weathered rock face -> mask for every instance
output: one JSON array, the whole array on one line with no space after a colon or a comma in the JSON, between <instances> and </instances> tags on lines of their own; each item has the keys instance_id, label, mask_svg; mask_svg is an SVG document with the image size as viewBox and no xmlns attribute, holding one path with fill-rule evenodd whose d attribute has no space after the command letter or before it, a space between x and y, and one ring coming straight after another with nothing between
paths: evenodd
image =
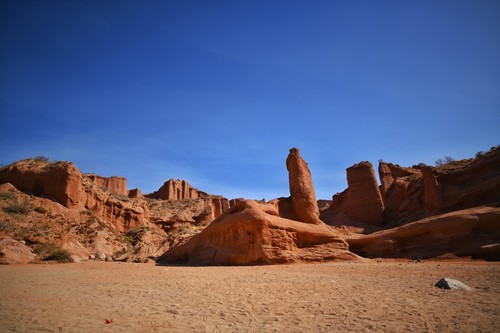
<instances>
[{"instance_id":1,"label":"weathered rock face","mask_svg":"<svg viewBox=\"0 0 500 333\"><path fill-rule=\"evenodd\" d=\"M347 169L347 173L348 189L342 193L334 195L332 203L329 209L340 216L335 215L334 218L346 218L353 221L369 225L373 225L380 226L384 224L384 206L375 175L371 162L362 162ZM327 221L332 224L336 223L333 221ZM321 216L327 216L327 213Z\"/></svg>"},{"instance_id":2,"label":"weathered rock face","mask_svg":"<svg viewBox=\"0 0 500 333\"><path fill-rule=\"evenodd\" d=\"M191 199L204 198L209 197L209 194L190 186L188 182L184 180L170 179L161 186L158 191L145 195L147 197L155 199L170 200L176 200Z\"/></svg>"},{"instance_id":3,"label":"weathered rock face","mask_svg":"<svg viewBox=\"0 0 500 333\"><path fill-rule=\"evenodd\" d=\"M128 196L127 183L127 179L123 177L111 176L113 177L104 177L93 174L84 174L85 177L89 179L102 189L105 191L109 192L123 196Z\"/></svg>"},{"instance_id":4,"label":"weathered rock face","mask_svg":"<svg viewBox=\"0 0 500 333\"><path fill-rule=\"evenodd\" d=\"M152 222L160 226L166 231L188 224L198 226L205 226L214 220L214 213L211 198L199 198L197 199L175 200L166 200L150 199L149 202L151 221Z\"/></svg>"},{"instance_id":5,"label":"weathered rock face","mask_svg":"<svg viewBox=\"0 0 500 333\"><path fill-rule=\"evenodd\" d=\"M397 222L399 223L418 220L424 217L500 201L500 148L496 147L476 158L453 162L440 167L420 166L412 168L405 168L395 165L381 162L379 166L379 173L382 184L382 195L385 206L384 216L388 223Z\"/></svg>"},{"instance_id":6,"label":"weathered rock face","mask_svg":"<svg viewBox=\"0 0 500 333\"><path fill-rule=\"evenodd\" d=\"M211 202L213 214L214 219L218 217L224 213L229 209L229 200L223 197L219 196L212 196L211 198Z\"/></svg>"},{"instance_id":7,"label":"weathered rock face","mask_svg":"<svg viewBox=\"0 0 500 333\"><path fill-rule=\"evenodd\" d=\"M114 195L99 188L91 181L84 177L83 184L83 190L81 204L85 208L90 210L97 216L110 222L121 232L126 232L132 228L146 224L148 224L150 217L149 212L149 208L146 201L138 199L129 199Z\"/></svg>"},{"instance_id":8,"label":"weathered rock face","mask_svg":"<svg viewBox=\"0 0 500 333\"><path fill-rule=\"evenodd\" d=\"M66 207L80 210L89 209L97 216L113 223L119 231L126 231L131 228L146 223L149 219L149 210L146 202L141 200L125 200L107 191L103 186L99 186L94 180L101 178L94 176L90 177L83 176L73 163L67 162L56 162L52 163L33 160L23 160L0 169L0 183L11 183L19 190L39 196L46 196L54 199Z\"/></svg>"},{"instance_id":9,"label":"weathered rock face","mask_svg":"<svg viewBox=\"0 0 500 333\"><path fill-rule=\"evenodd\" d=\"M289 184L291 196L290 199L290 206L291 212L295 220L300 221L305 223L320 224L322 223L319 217L319 210L312 180L311 174L306 162L301 158L298 148L291 148L286 163L287 169L289 173Z\"/></svg>"},{"instance_id":10,"label":"weathered rock face","mask_svg":"<svg viewBox=\"0 0 500 333\"><path fill-rule=\"evenodd\" d=\"M0 184L0 218L1 224L0 233L18 241L24 241L33 249L46 244L69 251L74 260L85 260L100 251L110 258L116 253L124 253L131 259L143 258L152 254L157 255L164 253L169 246L166 233L145 219L134 222L133 210L136 205L140 210L143 200L135 200L122 201L115 198L113 194L103 191L88 179L84 178L81 186L90 193L82 196L86 200L94 198L96 207L92 207L95 211L85 207L82 202L77 206L68 208L53 200L42 196L29 195L16 189L11 183ZM11 260L14 254L23 249L22 243L15 243L9 246L4 252L5 262L25 262L17 260ZM132 245L129 237L125 237L126 232L130 233L134 231L134 240ZM36 256L34 260L40 260L44 257ZM141 234L134 230L144 230ZM130 220L126 219L130 213Z\"/></svg>"},{"instance_id":11,"label":"weathered rock face","mask_svg":"<svg viewBox=\"0 0 500 333\"><path fill-rule=\"evenodd\" d=\"M386 222L414 220L424 216L423 213L425 209L423 183L422 173L420 169L412 168L405 168L398 165L383 162L379 162L379 176L381 180L381 191L385 209L384 214Z\"/></svg>"},{"instance_id":12,"label":"weathered rock face","mask_svg":"<svg viewBox=\"0 0 500 333\"><path fill-rule=\"evenodd\" d=\"M500 202L500 146L499 146L482 155L478 158L469 160L459 161L437 168L433 168L436 180L440 189L440 200L444 210L448 211L477 206L485 203ZM428 199L425 204L431 204L432 199Z\"/></svg>"},{"instance_id":13,"label":"weathered rock face","mask_svg":"<svg viewBox=\"0 0 500 333\"><path fill-rule=\"evenodd\" d=\"M82 174L71 162L61 162L49 163L33 160L24 160L4 167L0 169L0 183L10 183L20 190L37 195L43 195L53 198L62 204L67 207L75 207L80 203L82 191Z\"/></svg>"},{"instance_id":14,"label":"weathered rock face","mask_svg":"<svg viewBox=\"0 0 500 333\"><path fill-rule=\"evenodd\" d=\"M346 239L352 252L364 257L373 258L381 257L388 258L429 258L438 257L443 255L470 256L477 258L493 260L500 260L500 208L497 204L493 206L482 206L429 217L395 228L381 231L366 235L353 235Z\"/></svg>"},{"instance_id":15,"label":"weathered rock face","mask_svg":"<svg viewBox=\"0 0 500 333\"><path fill-rule=\"evenodd\" d=\"M135 188L128 191L128 197L131 198L144 198L140 189L139 188Z\"/></svg>"},{"instance_id":16,"label":"weathered rock face","mask_svg":"<svg viewBox=\"0 0 500 333\"><path fill-rule=\"evenodd\" d=\"M215 220L200 233L173 248L158 259L158 263L183 263L191 265L243 265L288 263L306 261L343 260L352 260L360 258L350 252L344 240L329 227L323 224L314 224L295 221L279 217L277 205L261 204L251 200L240 202L225 214Z\"/></svg>"}]
</instances>

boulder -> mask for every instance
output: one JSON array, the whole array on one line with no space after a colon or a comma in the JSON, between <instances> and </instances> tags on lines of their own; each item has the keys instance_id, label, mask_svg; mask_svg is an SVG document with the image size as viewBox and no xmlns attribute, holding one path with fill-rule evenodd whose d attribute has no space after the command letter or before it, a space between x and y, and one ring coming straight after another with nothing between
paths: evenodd
<instances>
[{"instance_id":1,"label":"boulder","mask_svg":"<svg viewBox=\"0 0 500 333\"><path fill-rule=\"evenodd\" d=\"M0 264L9 264L28 263L34 260L35 255L29 247L18 241L13 239L8 236L4 235L0 237Z\"/></svg>"},{"instance_id":2,"label":"boulder","mask_svg":"<svg viewBox=\"0 0 500 333\"><path fill-rule=\"evenodd\" d=\"M99 251L98 251L95 256L97 260L105 261L107 256L103 252Z\"/></svg>"},{"instance_id":3,"label":"boulder","mask_svg":"<svg viewBox=\"0 0 500 333\"><path fill-rule=\"evenodd\" d=\"M473 289L460 281L454 279L448 278L441 278L434 286L442 289L457 290L470 291Z\"/></svg>"},{"instance_id":4,"label":"boulder","mask_svg":"<svg viewBox=\"0 0 500 333\"><path fill-rule=\"evenodd\" d=\"M281 218L276 205L259 203L251 200L245 200L238 203L226 213L215 220L200 233L173 248L158 258L157 263L164 264L213 265L237 265L270 264L332 260L354 260L359 258L348 250L347 243L332 229L324 224L317 224L307 223Z\"/></svg>"},{"instance_id":5,"label":"boulder","mask_svg":"<svg viewBox=\"0 0 500 333\"><path fill-rule=\"evenodd\" d=\"M320 224L322 223L319 217L319 210L317 202L311 174L306 162L301 157L298 148L292 148L286 160L286 164L289 174L290 202L290 208L293 219L301 222L315 224Z\"/></svg>"}]
</instances>

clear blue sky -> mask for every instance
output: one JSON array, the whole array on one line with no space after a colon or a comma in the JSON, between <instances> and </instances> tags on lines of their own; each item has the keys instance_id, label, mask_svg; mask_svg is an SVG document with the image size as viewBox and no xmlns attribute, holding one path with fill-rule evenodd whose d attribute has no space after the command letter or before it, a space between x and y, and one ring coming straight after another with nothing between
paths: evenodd
<instances>
[{"instance_id":1,"label":"clear blue sky","mask_svg":"<svg viewBox=\"0 0 500 333\"><path fill-rule=\"evenodd\" d=\"M346 187L345 168L366 159L376 165L379 159L404 165L433 162L442 157L466 158L500 143L500 1L255 1L0 1L0 164L7 164L29 156L44 155L55 160L71 160L84 172L128 177L129 188L140 187L145 193L155 190L170 178L180 178L207 192L228 197L271 198L289 195L285 161L289 148L298 147L311 168L318 198L328 198Z\"/></svg>"}]
</instances>

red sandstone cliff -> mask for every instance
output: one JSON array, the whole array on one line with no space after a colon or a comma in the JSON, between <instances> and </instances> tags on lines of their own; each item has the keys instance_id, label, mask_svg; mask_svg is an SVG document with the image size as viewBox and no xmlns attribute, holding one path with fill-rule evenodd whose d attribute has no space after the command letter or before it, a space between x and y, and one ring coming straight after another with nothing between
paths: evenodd
<instances>
[{"instance_id":1,"label":"red sandstone cliff","mask_svg":"<svg viewBox=\"0 0 500 333\"><path fill-rule=\"evenodd\" d=\"M126 188L122 188L126 183L126 179L118 177L105 178L93 175L83 175L71 162L50 162L31 160L23 160L0 169L0 183L10 183L20 190L34 195L52 198L68 208L82 209L89 209L97 216L107 220L114 224L119 231L126 231L133 227L149 222L149 210L146 202L141 200L125 200L108 191L108 186L112 189L122 193L127 193Z\"/></svg>"},{"instance_id":2,"label":"red sandstone cliff","mask_svg":"<svg viewBox=\"0 0 500 333\"><path fill-rule=\"evenodd\" d=\"M404 168L397 165L380 162L379 167L379 173L382 184L382 195L385 206L384 214L387 223L398 223L412 221L428 216L500 201L500 148L496 147L476 158L452 162L439 167L419 166L412 168Z\"/></svg>"},{"instance_id":3,"label":"red sandstone cliff","mask_svg":"<svg viewBox=\"0 0 500 333\"><path fill-rule=\"evenodd\" d=\"M85 177L95 183L99 187L105 191L127 197L128 196L127 183L127 179L123 177L111 176L113 177L104 177L93 174L84 174Z\"/></svg>"},{"instance_id":4,"label":"red sandstone cliff","mask_svg":"<svg viewBox=\"0 0 500 333\"><path fill-rule=\"evenodd\" d=\"M474 159L453 162L439 167L420 165L409 168L390 163L380 162L378 169L381 185L378 185L371 163L367 162L362 162L347 169L348 189L333 196L333 201L329 208L322 212L321 219L329 224L338 226L343 225L359 226L360 224L374 226L397 225L417 220L430 216L489 203L500 201L500 148L496 147Z\"/></svg>"}]
</instances>

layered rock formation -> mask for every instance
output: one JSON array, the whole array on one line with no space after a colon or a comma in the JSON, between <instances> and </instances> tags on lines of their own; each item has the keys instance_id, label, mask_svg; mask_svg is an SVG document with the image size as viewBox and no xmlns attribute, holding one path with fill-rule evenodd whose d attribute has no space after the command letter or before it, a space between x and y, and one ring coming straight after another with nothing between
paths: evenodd
<instances>
[{"instance_id":1,"label":"layered rock formation","mask_svg":"<svg viewBox=\"0 0 500 333\"><path fill-rule=\"evenodd\" d=\"M206 227L201 233L172 248L158 259L158 263L183 263L193 265L241 265L286 263L303 261L350 260L359 258L350 252L346 242L331 228L319 221L319 214L309 169L298 153L298 149L291 149L287 162L287 167L289 171L291 198L276 200L269 203L260 203L250 200L241 201ZM287 215L297 216L298 220L293 220L279 216L284 210Z\"/></svg>"},{"instance_id":2,"label":"layered rock formation","mask_svg":"<svg viewBox=\"0 0 500 333\"><path fill-rule=\"evenodd\" d=\"M352 251L364 257L373 258L404 258L421 259L445 256L465 256L493 260L500 260L500 205L482 206L429 217L394 228L377 232L367 235L352 235L346 239Z\"/></svg>"},{"instance_id":3,"label":"layered rock formation","mask_svg":"<svg viewBox=\"0 0 500 333\"><path fill-rule=\"evenodd\" d=\"M89 179L102 189L105 191L119 195L127 197L128 196L127 183L127 179L123 177L111 176L113 177L104 177L93 174L84 174L85 177Z\"/></svg>"},{"instance_id":4,"label":"layered rock formation","mask_svg":"<svg viewBox=\"0 0 500 333\"><path fill-rule=\"evenodd\" d=\"M403 221L408 218L413 220L423 216L424 207L423 194L423 180L421 170L416 168L406 168L390 163L380 162L378 170L381 183L381 191L384 204L384 214L386 222L390 223L394 221Z\"/></svg>"},{"instance_id":5,"label":"layered rock formation","mask_svg":"<svg viewBox=\"0 0 500 333\"><path fill-rule=\"evenodd\" d=\"M31 193L37 196L41 195L53 198L68 208L74 207L80 204L82 189L82 182L83 176L73 163L67 162L62 162L49 163L33 160L24 160L4 167L0 169L0 183L10 183L20 190L26 192Z\"/></svg>"},{"instance_id":6,"label":"layered rock formation","mask_svg":"<svg viewBox=\"0 0 500 333\"><path fill-rule=\"evenodd\" d=\"M334 195L329 209L322 214L323 219L334 225L336 220L353 221L369 225L380 226L384 224L384 205L372 164L365 161L348 168L347 173L348 189L341 193Z\"/></svg>"},{"instance_id":7,"label":"layered rock formation","mask_svg":"<svg viewBox=\"0 0 500 333\"><path fill-rule=\"evenodd\" d=\"M92 255L99 253L106 258L115 257L117 253L125 255L132 260L141 260L150 255L152 249L156 249L156 256L169 248L165 233L153 224L147 222L124 231L118 229L116 220L105 218L106 214L99 216L90 209L75 207L68 208L49 198L36 196L19 191L10 183L0 184L0 240L7 239L8 248L4 252L4 257L10 257L10 262L25 262L12 256L13 252L23 248L19 245L8 241L9 237L25 244L35 251L39 248L45 246L68 250L74 260L87 260ZM144 230L153 235L148 237L149 244L148 248L138 246L143 237L135 237L132 244L127 234L135 230ZM43 256L37 254L34 260L42 260ZM90 180L83 180L95 186ZM115 213L110 216L116 219ZM106 195L104 192L97 195Z\"/></svg>"},{"instance_id":8,"label":"layered rock formation","mask_svg":"<svg viewBox=\"0 0 500 333\"><path fill-rule=\"evenodd\" d=\"M153 199L170 200L180 200L189 199L206 198L210 196L210 195L191 186L188 182L184 180L174 179L169 179L156 191L150 194L148 194L145 196Z\"/></svg>"},{"instance_id":9,"label":"layered rock formation","mask_svg":"<svg viewBox=\"0 0 500 333\"><path fill-rule=\"evenodd\" d=\"M399 223L413 221L428 216L500 201L500 148L496 147L476 158L454 162L438 167L432 167L423 165L410 168L405 168L395 165L381 162L379 166L379 173L382 185L382 195L385 206L384 214L387 223Z\"/></svg>"},{"instance_id":10,"label":"layered rock formation","mask_svg":"<svg viewBox=\"0 0 500 333\"><path fill-rule=\"evenodd\" d=\"M126 190L120 188L126 181L122 181L120 177L105 178L92 175L88 177L84 175L70 162L57 162L51 163L33 160L23 160L0 169L0 183L10 183L20 190L38 196L53 198L65 207L83 210L88 208L97 216L112 222L119 231L126 231L149 221L149 210L146 202L141 200L128 200L107 191L106 184L116 190L127 194Z\"/></svg>"},{"instance_id":11,"label":"layered rock formation","mask_svg":"<svg viewBox=\"0 0 500 333\"><path fill-rule=\"evenodd\" d=\"M489 152L481 154L477 158L453 162L439 167L433 167L422 164L408 168L389 163L380 162L378 169L381 184L379 188L371 163L367 162L362 162L347 169L348 189L341 193L334 195L332 203L328 209L322 211L321 219L328 224L338 226L346 225L358 227L362 225L380 227L398 225L421 219L425 217L476 206L488 203L500 201L500 148L494 147ZM364 228L365 231L373 231L373 228Z\"/></svg>"},{"instance_id":12,"label":"layered rock formation","mask_svg":"<svg viewBox=\"0 0 500 333\"><path fill-rule=\"evenodd\" d=\"M125 197L114 195L95 186L91 181L84 177L82 184L82 189L80 205L83 209L89 209L97 216L110 222L121 232L126 232L132 228L148 224L150 217L148 205L146 201L139 199L128 199Z\"/></svg>"}]
</instances>

